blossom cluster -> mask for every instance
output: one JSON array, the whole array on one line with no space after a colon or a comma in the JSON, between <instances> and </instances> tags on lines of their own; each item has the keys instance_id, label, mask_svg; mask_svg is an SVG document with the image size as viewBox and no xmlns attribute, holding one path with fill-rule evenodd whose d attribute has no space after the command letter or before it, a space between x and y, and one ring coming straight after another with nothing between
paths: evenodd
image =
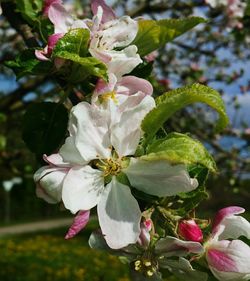
<instances>
[{"instance_id":1,"label":"blossom cluster","mask_svg":"<svg viewBox=\"0 0 250 281\"><path fill-rule=\"evenodd\" d=\"M229 26L232 27L242 28L243 26L241 22L238 20L244 17L246 7L248 5L241 0L206 0L205 2L213 8L223 7L227 16L229 20Z\"/></svg>"},{"instance_id":2,"label":"blossom cluster","mask_svg":"<svg viewBox=\"0 0 250 281\"><path fill-rule=\"evenodd\" d=\"M90 102L82 101L71 108L68 126L68 135L58 152L51 155L44 155L43 158L47 165L42 167L35 173L34 178L37 185L37 196L51 203L61 203L76 216L65 238L71 238L84 228L89 221L90 210L96 207L101 232L93 233L90 239L90 247L102 246L115 254L124 255L134 267L134 274L140 274L146 277L161 280L160 268L166 268L171 272L181 278L186 278L185 273L193 280L207 280L207 275L192 268L189 260L183 257L187 255L196 260L206 257L208 267L218 280L246 280L250 275L250 267L243 259L250 256L250 248L240 240L223 240L230 238L236 239L243 234L250 239L250 225L244 218L234 215L244 212L242 208L234 207L220 211L215 220L211 236L203 244L203 233L194 220L177 219L178 230L175 235L161 237L156 230L156 225L151 218L156 206L145 208L140 206L136 192L142 193L154 198L165 198L194 191L199 185L197 178L190 176L186 162L174 163L166 157L144 157L148 154L143 147L142 139L144 135L141 125L145 117L157 107L153 96L153 87L149 81L129 74L143 61L134 42L139 29L138 21L126 16L117 19L114 11L102 0L92 0L91 5L94 18L81 20L73 18L66 10L60 0L46 0L42 14L54 24L54 33L49 36L47 46L42 50L36 50L35 54L38 60L50 62L52 53L58 42L70 31L76 29L87 30L90 34L87 51L106 66L108 79L98 78ZM60 67L63 62L55 61L56 66Z\"/></svg>"}]
</instances>

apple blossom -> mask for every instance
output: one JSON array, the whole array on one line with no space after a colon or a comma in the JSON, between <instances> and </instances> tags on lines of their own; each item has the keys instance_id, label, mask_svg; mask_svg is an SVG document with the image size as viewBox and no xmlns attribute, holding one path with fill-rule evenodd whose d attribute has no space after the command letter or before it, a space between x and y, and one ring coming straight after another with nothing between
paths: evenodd
<instances>
[{"instance_id":1,"label":"apple blossom","mask_svg":"<svg viewBox=\"0 0 250 281\"><path fill-rule=\"evenodd\" d=\"M48 16L49 20L54 24L54 34L48 37L48 45L42 50L35 50L35 54L37 58L38 59L44 61L49 60L49 58L58 40L64 36L70 29L79 28L89 29L88 28L88 27L84 20L79 20L75 19L67 12L62 3L62 1L58 0L46 0L45 3L44 11L44 15Z\"/></svg>"},{"instance_id":2,"label":"apple blossom","mask_svg":"<svg viewBox=\"0 0 250 281\"><path fill-rule=\"evenodd\" d=\"M250 247L241 240L224 240L227 239L236 239L241 236L245 236L250 239L250 224L247 220L240 216L235 216L244 212L244 209L239 207L229 207L223 209L218 212L215 218L212 231L212 235L205 245L206 253L206 258L210 269L214 275L218 280L225 281L229 280L232 281L248 280L250 277Z\"/></svg>"},{"instance_id":3,"label":"apple blossom","mask_svg":"<svg viewBox=\"0 0 250 281\"><path fill-rule=\"evenodd\" d=\"M137 47L134 45L130 45L136 37L138 30L138 23L128 16L124 16L118 19L116 19L112 10L108 9L104 1L92 1L92 9L94 16L90 29L92 32L92 38L90 44L89 51L93 57L95 57L107 65L109 73L114 73L119 78L126 74L131 72L138 64L143 63L140 57L137 53ZM121 50L117 50L117 48L121 48Z\"/></svg>"},{"instance_id":4,"label":"apple blossom","mask_svg":"<svg viewBox=\"0 0 250 281\"><path fill-rule=\"evenodd\" d=\"M136 150L142 134L140 124L143 118L155 105L153 98L141 93L126 97L126 101L114 108L111 117L109 109L103 109L85 102L80 103L72 108L69 124L69 136L57 155L53 155L45 158L50 165L40 168L33 177L38 184L38 195L49 202L57 202L62 200L66 208L75 213L81 210L89 210L97 205L97 209L100 226L107 242L111 248L120 248L137 241L140 233L140 225L141 214L138 203L132 195L129 186L119 181L119 175L126 174L132 186L143 192L161 197L190 191L197 187L197 181L190 178L184 165L172 165L165 161L147 161L132 157Z\"/></svg>"}]
</instances>

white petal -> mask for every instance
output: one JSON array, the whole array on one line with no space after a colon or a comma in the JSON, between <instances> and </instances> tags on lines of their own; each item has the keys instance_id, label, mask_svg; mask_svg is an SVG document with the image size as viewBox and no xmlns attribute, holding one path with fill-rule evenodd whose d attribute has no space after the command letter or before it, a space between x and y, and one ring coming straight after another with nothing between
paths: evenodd
<instances>
[{"instance_id":1,"label":"white petal","mask_svg":"<svg viewBox=\"0 0 250 281\"><path fill-rule=\"evenodd\" d=\"M59 153L54 153L56 154L52 154L48 156L45 153L43 156L43 160L49 164L51 165L49 166L64 167L71 167L69 163L64 162L63 159Z\"/></svg>"},{"instance_id":2,"label":"white petal","mask_svg":"<svg viewBox=\"0 0 250 281\"><path fill-rule=\"evenodd\" d=\"M51 5L48 11L48 16L50 20L54 25L54 33L66 33L73 22L73 18L72 17L65 9L62 4L58 3L55 3Z\"/></svg>"},{"instance_id":3,"label":"white petal","mask_svg":"<svg viewBox=\"0 0 250 281\"><path fill-rule=\"evenodd\" d=\"M80 157L87 162L99 158L109 158L111 153L110 146L110 142L108 128L108 119L109 115L107 111L102 110L85 102L81 102L72 109L70 118L72 125L70 129L71 136L67 140L65 144L60 151L60 155L61 154L65 161L72 161L72 159L69 159L71 153L73 153L75 158L78 150L80 155L75 162L79 161ZM78 164L82 164L81 162Z\"/></svg>"},{"instance_id":4,"label":"white petal","mask_svg":"<svg viewBox=\"0 0 250 281\"><path fill-rule=\"evenodd\" d=\"M132 155L134 154L139 143L139 141L142 135L141 123L145 116L155 105L154 99L149 96L144 97L144 93L139 93L132 96L128 96L125 102L119 106L117 111L113 118L112 122L111 133L111 142L113 146L117 152L119 156Z\"/></svg>"},{"instance_id":5,"label":"white petal","mask_svg":"<svg viewBox=\"0 0 250 281\"><path fill-rule=\"evenodd\" d=\"M118 182L114 176L112 180L105 188L102 197L97 207L98 214L100 226L105 237L106 241L110 248L117 249L127 246L129 244L136 243L140 233L140 226L141 212L138 203L132 195L129 187Z\"/></svg>"},{"instance_id":6,"label":"white petal","mask_svg":"<svg viewBox=\"0 0 250 281\"><path fill-rule=\"evenodd\" d=\"M159 197L176 195L181 192L188 192L194 189L199 185L196 179L191 179L184 165L170 165L167 161L161 160L150 161L132 158L131 157L129 166L122 171L127 175L132 186L146 193L153 195L159 196Z\"/></svg>"},{"instance_id":7,"label":"white petal","mask_svg":"<svg viewBox=\"0 0 250 281\"><path fill-rule=\"evenodd\" d=\"M167 237L160 239L156 244L155 248L155 252L159 255L163 255L164 257L177 256L184 256L188 254L189 253L197 253L199 254L205 251L201 244L197 242L185 241L175 238L176 237L167 236Z\"/></svg>"},{"instance_id":8,"label":"white petal","mask_svg":"<svg viewBox=\"0 0 250 281\"><path fill-rule=\"evenodd\" d=\"M56 168L52 168L49 166L45 166L38 169L34 175L34 180L37 184L37 188L36 193L38 197L43 199L49 203L56 203L61 201L62 193L62 184L65 177L68 171L68 169L54 167Z\"/></svg>"},{"instance_id":9,"label":"white petal","mask_svg":"<svg viewBox=\"0 0 250 281\"><path fill-rule=\"evenodd\" d=\"M72 213L76 213L77 211L84 210L88 210L95 206L99 202L101 194L103 190L104 186L104 180L102 174L99 170L93 169L89 166L82 167L73 167L68 173L63 182L62 199L66 208L70 210Z\"/></svg>"},{"instance_id":10,"label":"white petal","mask_svg":"<svg viewBox=\"0 0 250 281\"><path fill-rule=\"evenodd\" d=\"M227 217L220 223L225 226L225 227L223 231L219 236L219 240L222 240L230 238L232 239L236 239L240 237L240 236L244 236L250 239L250 224L246 219L241 216L230 216L232 217Z\"/></svg>"},{"instance_id":11,"label":"white petal","mask_svg":"<svg viewBox=\"0 0 250 281\"><path fill-rule=\"evenodd\" d=\"M134 45L132 45L127 47L121 51L106 51L105 53L109 55L112 59L109 63L107 63L108 70L110 73L114 73L119 80L123 75L130 73L135 67L141 63L142 63L142 61L140 57L137 53L137 47Z\"/></svg>"},{"instance_id":12,"label":"white petal","mask_svg":"<svg viewBox=\"0 0 250 281\"><path fill-rule=\"evenodd\" d=\"M111 50L118 47L124 47L130 44L135 38L137 34L138 30L138 23L134 20L132 19L128 16L124 16L116 20L109 21L102 25L101 29L98 33L100 39L99 40L99 44L100 48L107 48Z\"/></svg>"}]
</instances>

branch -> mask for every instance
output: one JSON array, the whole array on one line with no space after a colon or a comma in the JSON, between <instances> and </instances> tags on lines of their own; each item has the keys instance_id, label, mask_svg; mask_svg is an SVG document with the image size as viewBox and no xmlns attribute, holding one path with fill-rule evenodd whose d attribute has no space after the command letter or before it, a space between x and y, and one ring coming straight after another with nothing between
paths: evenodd
<instances>
[{"instance_id":1,"label":"branch","mask_svg":"<svg viewBox=\"0 0 250 281\"><path fill-rule=\"evenodd\" d=\"M14 3L10 2L2 2L1 5L3 13L3 14L10 24L22 37L27 47L34 48L32 47L37 47L40 45L39 44L32 32L32 30L29 26L23 19L20 13L16 12L16 7Z\"/></svg>"}]
</instances>

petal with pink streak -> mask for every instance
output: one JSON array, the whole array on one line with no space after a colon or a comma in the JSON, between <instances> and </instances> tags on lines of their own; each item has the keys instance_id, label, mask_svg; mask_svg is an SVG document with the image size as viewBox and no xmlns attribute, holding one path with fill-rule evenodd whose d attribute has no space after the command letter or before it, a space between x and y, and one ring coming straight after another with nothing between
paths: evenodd
<instances>
[{"instance_id":1,"label":"petal with pink streak","mask_svg":"<svg viewBox=\"0 0 250 281\"><path fill-rule=\"evenodd\" d=\"M52 52L59 39L63 37L65 35L62 33L58 33L54 34L48 37L48 55L51 55Z\"/></svg>"},{"instance_id":2,"label":"petal with pink streak","mask_svg":"<svg viewBox=\"0 0 250 281\"><path fill-rule=\"evenodd\" d=\"M50 7L48 11L48 16L50 20L54 25L54 32L57 33L65 33L67 32L69 27L73 24L73 19L70 15L60 3L53 3Z\"/></svg>"},{"instance_id":3,"label":"petal with pink streak","mask_svg":"<svg viewBox=\"0 0 250 281\"><path fill-rule=\"evenodd\" d=\"M215 217L213 222L212 231L213 233L217 232L218 228L218 227L223 220L227 217L232 216L238 214L244 213L245 211L245 209L237 206L231 206L222 209L218 211Z\"/></svg>"},{"instance_id":4,"label":"petal with pink streak","mask_svg":"<svg viewBox=\"0 0 250 281\"><path fill-rule=\"evenodd\" d=\"M35 55L38 60L43 61L49 61L49 58L47 57L48 53L48 46L47 46L42 50L35 50Z\"/></svg>"},{"instance_id":5,"label":"petal with pink streak","mask_svg":"<svg viewBox=\"0 0 250 281\"><path fill-rule=\"evenodd\" d=\"M111 92L114 90L115 90L116 82L117 84L117 79L115 75L111 73L110 75L109 73L109 79L108 83L103 80L104 79L99 79L96 85L94 92L92 96L92 103L97 101L98 96L106 93Z\"/></svg>"},{"instance_id":6,"label":"petal with pink streak","mask_svg":"<svg viewBox=\"0 0 250 281\"><path fill-rule=\"evenodd\" d=\"M70 167L70 164L63 161L63 159L61 155L57 153L56 154L52 154L48 156L45 153L43 156L43 160L49 164L50 166L61 167Z\"/></svg>"},{"instance_id":7,"label":"petal with pink streak","mask_svg":"<svg viewBox=\"0 0 250 281\"><path fill-rule=\"evenodd\" d=\"M120 94L131 95L136 93L140 91L148 95L152 95L153 91L153 87L152 87L151 83L144 79L136 77L137 76L125 76L124 78L123 76L117 86L117 93Z\"/></svg>"},{"instance_id":8,"label":"petal with pink streak","mask_svg":"<svg viewBox=\"0 0 250 281\"><path fill-rule=\"evenodd\" d=\"M103 10L103 14L102 18L101 23L104 23L115 19L116 17L115 13L112 8L108 6L105 2L106 1L100 0L92 0L91 3L91 8L94 15L96 15L98 10L98 7L101 6Z\"/></svg>"},{"instance_id":9,"label":"petal with pink streak","mask_svg":"<svg viewBox=\"0 0 250 281\"><path fill-rule=\"evenodd\" d=\"M51 5L56 3L58 4L62 4L62 0L47 0L43 1L46 3L44 3L43 14L44 16L48 16L48 11Z\"/></svg>"},{"instance_id":10,"label":"petal with pink streak","mask_svg":"<svg viewBox=\"0 0 250 281\"><path fill-rule=\"evenodd\" d=\"M85 211L79 211L75 218L74 219L73 223L69 229L65 237L65 239L69 239L72 238L80 232L87 224L89 220L90 212L89 210Z\"/></svg>"},{"instance_id":11,"label":"petal with pink streak","mask_svg":"<svg viewBox=\"0 0 250 281\"><path fill-rule=\"evenodd\" d=\"M250 262L249 264L250 257L250 247L245 243L240 240L231 240L233 241L225 240L214 242L207 246L208 247L206 255L206 258L209 266L212 271L214 269L220 272L229 272L233 273L235 272L239 273L250 274ZM225 279L218 279L221 280L227 280Z\"/></svg>"},{"instance_id":12,"label":"petal with pink streak","mask_svg":"<svg viewBox=\"0 0 250 281\"><path fill-rule=\"evenodd\" d=\"M217 250L215 249L209 249L207 253L207 259L209 263L209 265L215 268L220 271L224 271L229 272L236 271L237 269L235 262L232 258L225 253Z\"/></svg>"}]
</instances>

